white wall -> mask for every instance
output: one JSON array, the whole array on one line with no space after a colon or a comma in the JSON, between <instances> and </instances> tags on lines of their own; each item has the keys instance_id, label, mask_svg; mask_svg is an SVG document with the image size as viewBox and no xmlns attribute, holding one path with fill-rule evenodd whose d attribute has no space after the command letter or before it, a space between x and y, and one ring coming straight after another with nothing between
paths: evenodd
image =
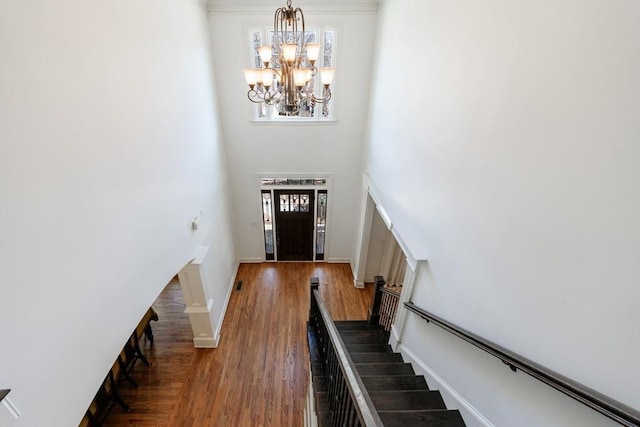
<instances>
[{"instance_id":1,"label":"white wall","mask_svg":"<svg viewBox=\"0 0 640 427\"><path fill-rule=\"evenodd\" d=\"M359 207L361 157L367 111L376 12L374 7L351 8L350 4L355 2L345 2L341 7L344 13L324 12L323 4L318 2L294 2L294 6L302 6L307 27L332 25L337 27L337 53L333 103L336 121L329 123L284 124L251 122L253 105L247 98L247 88L242 69L249 66L249 28L265 28L273 24L273 14L276 8L284 6L285 2L276 2L269 5L252 3L247 12L243 4L236 6L214 1L213 12L210 16L211 30L214 43L214 58L217 70L217 84L220 89L221 111L229 159L235 223L235 234L239 259L247 261L259 261L264 259L264 245L258 176L273 174L332 174L326 256L328 261L349 261L351 257L355 224Z\"/></svg>"},{"instance_id":2,"label":"white wall","mask_svg":"<svg viewBox=\"0 0 640 427\"><path fill-rule=\"evenodd\" d=\"M229 212L225 209L228 189L214 93L207 14L195 1L177 0L164 1L134 0L125 2L66 0L55 1L32 0L0 3L0 238L0 331L0 388L12 388L10 398L23 414L16 422L0 406L0 426L68 426L77 425L127 337L167 282L194 256L200 244L219 244L219 270L211 272L220 289L211 290L222 302L235 264ZM190 230L190 221L200 209L204 213L199 231Z\"/></svg>"},{"instance_id":3,"label":"white wall","mask_svg":"<svg viewBox=\"0 0 640 427\"><path fill-rule=\"evenodd\" d=\"M640 409L637 387L640 369L635 359L640 350L637 337L640 264L640 201L636 184L640 182L639 95L640 3L625 0L555 1L386 0L380 13L371 118L365 167L394 226L416 259L428 258L428 271L420 271L413 297L416 304L629 405ZM498 361L485 362L485 356L415 319L407 321L402 343L496 425L606 425L606 421L576 403L566 403L554 392L530 381L521 381ZM481 370L492 363L499 366L488 375Z\"/></svg>"},{"instance_id":4,"label":"white wall","mask_svg":"<svg viewBox=\"0 0 640 427\"><path fill-rule=\"evenodd\" d=\"M381 268L381 266L387 245L389 241L393 236L377 211L374 211L372 216L371 233L369 239L364 280L367 282L374 282L374 276L384 274Z\"/></svg>"}]
</instances>

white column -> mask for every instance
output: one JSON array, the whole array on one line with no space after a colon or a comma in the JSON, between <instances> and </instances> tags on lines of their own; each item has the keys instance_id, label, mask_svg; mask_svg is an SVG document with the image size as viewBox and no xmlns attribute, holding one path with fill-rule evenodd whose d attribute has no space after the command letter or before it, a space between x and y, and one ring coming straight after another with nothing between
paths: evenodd
<instances>
[{"instance_id":1,"label":"white column","mask_svg":"<svg viewBox=\"0 0 640 427\"><path fill-rule=\"evenodd\" d=\"M205 264L209 247L202 247L198 252L197 256L178 273L179 280L182 290L186 305L185 311L189 316L194 336L194 346L198 348L215 348L218 344L218 337L214 337L214 317L212 311L213 299L208 298L207 294L206 285L207 281L206 276Z\"/></svg>"},{"instance_id":2,"label":"white column","mask_svg":"<svg viewBox=\"0 0 640 427\"><path fill-rule=\"evenodd\" d=\"M422 262L427 262L425 261L419 261L415 262L407 257L406 262L406 268L403 282L403 286L399 300L395 323L392 325L390 337L390 344L394 351L398 351L398 347L401 341L407 314L407 310L404 306L405 302L410 301L413 288L416 281L417 271Z\"/></svg>"},{"instance_id":3,"label":"white column","mask_svg":"<svg viewBox=\"0 0 640 427\"><path fill-rule=\"evenodd\" d=\"M368 250L371 232L371 227L375 205L369 194L367 189L365 189L362 210L361 226L357 240L356 252L354 260L356 264L352 264L352 271L354 275L353 281L356 288L364 288L365 284L365 276L368 254Z\"/></svg>"}]
</instances>

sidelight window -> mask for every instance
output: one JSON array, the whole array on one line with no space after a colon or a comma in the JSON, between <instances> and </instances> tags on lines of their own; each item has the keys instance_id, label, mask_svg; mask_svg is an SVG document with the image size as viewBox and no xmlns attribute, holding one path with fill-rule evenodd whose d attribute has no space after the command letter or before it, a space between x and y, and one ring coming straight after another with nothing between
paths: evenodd
<instances>
[{"instance_id":1,"label":"sidelight window","mask_svg":"<svg viewBox=\"0 0 640 427\"><path fill-rule=\"evenodd\" d=\"M316 219L316 249L315 260L324 260L325 246L326 224L327 202L327 190L319 190L318 193L317 214Z\"/></svg>"},{"instance_id":2,"label":"sidelight window","mask_svg":"<svg viewBox=\"0 0 640 427\"><path fill-rule=\"evenodd\" d=\"M265 256L266 260L275 260L274 243L274 239L272 215L272 206L271 191L262 191L262 206L263 222L265 246Z\"/></svg>"}]
</instances>

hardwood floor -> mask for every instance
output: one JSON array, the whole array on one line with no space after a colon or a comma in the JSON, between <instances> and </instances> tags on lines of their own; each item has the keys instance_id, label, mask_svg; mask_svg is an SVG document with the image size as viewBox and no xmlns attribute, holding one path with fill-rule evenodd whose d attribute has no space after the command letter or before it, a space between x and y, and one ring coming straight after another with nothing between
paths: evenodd
<instances>
[{"instance_id":1,"label":"hardwood floor","mask_svg":"<svg viewBox=\"0 0 640 427\"><path fill-rule=\"evenodd\" d=\"M309 361L306 337L310 292L309 280L314 276L320 278L320 293L335 320L359 320L367 317L373 289L369 284L363 291L353 286L349 264L304 263L241 264L236 280L243 280L241 290L232 290L218 349L194 349L192 342L192 334L178 281L172 281L154 304L160 320L152 323L155 339L153 346L143 340L143 350L151 363L149 369L139 362L132 373L140 385L136 390L123 381L120 388L121 396L131 407L131 412L123 413L115 406L104 425L108 427L123 426L302 426L303 407L307 386L307 369Z\"/></svg>"}]
</instances>

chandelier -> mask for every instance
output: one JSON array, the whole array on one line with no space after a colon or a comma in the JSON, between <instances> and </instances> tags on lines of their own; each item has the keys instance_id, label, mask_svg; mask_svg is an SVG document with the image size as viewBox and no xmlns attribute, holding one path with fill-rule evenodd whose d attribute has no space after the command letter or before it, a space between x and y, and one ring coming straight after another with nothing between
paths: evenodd
<instances>
[{"instance_id":1,"label":"chandelier","mask_svg":"<svg viewBox=\"0 0 640 427\"><path fill-rule=\"evenodd\" d=\"M296 116L303 110L307 110L313 115L315 104L320 103L328 103L331 97L330 86L333 80L334 68L317 68L316 64L321 48L320 43L306 43L306 37L304 16L302 10L291 6L291 0L287 0L287 6L279 8L275 11L274 18L272 45L263 45L258 48L258 52L263 68L250 68L244 70L246 81L249 87L247 95L250 101L275 107L279 114L285 116ZM314 78L319 74L323 88L322 97L317 97L314 93Z\"/></svg>"}]
</instances>

